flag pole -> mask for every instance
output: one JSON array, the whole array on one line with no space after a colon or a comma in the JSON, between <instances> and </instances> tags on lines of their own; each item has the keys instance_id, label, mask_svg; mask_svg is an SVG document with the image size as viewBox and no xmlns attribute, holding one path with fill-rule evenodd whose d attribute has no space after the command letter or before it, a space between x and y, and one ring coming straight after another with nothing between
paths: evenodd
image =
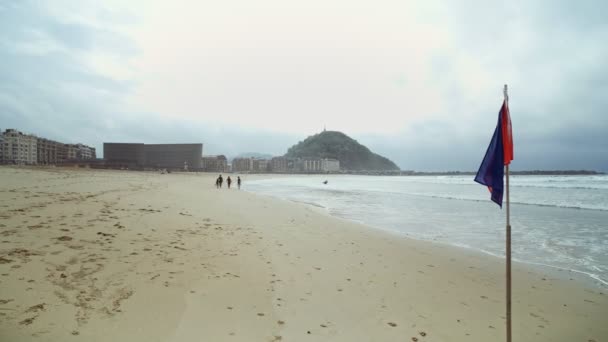
<instances>
[{"instance_id":1,"label":"flag pole","mask_svg":"<svg viewBox=\"0 0 608 342\"><path fill-rule=\"evenodd\" d=\"M506 181L506 332L507 342L512 342L511 326L512 328L511 319L511 236L510 213L509 184L509 164L505 165ZM508 111L508 101L509 101L506 83L504 86L504 99Z\"/></svg>"}]
</instances>

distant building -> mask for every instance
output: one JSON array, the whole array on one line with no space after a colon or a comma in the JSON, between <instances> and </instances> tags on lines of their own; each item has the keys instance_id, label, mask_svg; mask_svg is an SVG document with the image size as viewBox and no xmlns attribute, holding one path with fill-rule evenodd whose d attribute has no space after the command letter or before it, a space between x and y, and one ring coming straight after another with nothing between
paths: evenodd
<instances>
[{"instance_id":1,"label":"distant building","mask_svg":"<svg viewBox=\"0 0 608 342\"><path fill-rule=\"evenodd\" d=\"M339 160L335 159L326 158L321 160L321 171L326 172L338 172L340 169L340 164Z\"/></svg>"},{"instance_id":2,"label":"distant building","mask_svg":"<svg viewBox=\"0 0 608 342\"><path fill-rule=\"evenodd\" d=\"M2 149L2 163L7 164L26 164L31 165L37 163L37 137L33 135L23 133L14 129L7 129L3 134L3 143L1 147Z\"/></svg>"},{"instance_id":3,"label":"distant building","mask_svg":"<svg viewBox=\"0 0 608 342\"><path fill-rule=\"evenodd\" d=\"M58 157L59 151L63 144L56 141L51 140L44 138L37 138L37 163L44 165L50 165L57 164L59 160Z\"/></svg>"},{"instance_id":4,"label":"distant building","mask_svg":"<svg viewBox=\"0 0 608 342\"><path fill-rule=\"evenodd\" d=\"M30 134L26 134L14 129L7 129L4 133L0 134L0 163L17 164L33 164L48 165L60 163L70 160L84 160L96 158L96 149L83 144L65 144L52 140L35 136Z\"/></svg>"},{"instance_id":5,"label":"distant building","mask_svg":"<svg viewBox=\"0 0 608 342\"><path fill-rule=\"evenodd\" d=\"M64 144L64 146L66 150L66 161L69 160L76 160L77 158L77 156L76 158L78 150L75 144Z\"/></svg>"},{"instance_id":6,"label":"distant building","mask_svg":"<svg viewBox=\"0 0 608 342\"><path fill-rule=\"evenodd\" d=\"M68 151L68 145L60 143L57 147L57 162L60 163L67 161Z\"/></svg>"},{"instance_id":7,"label":"distant building","mask_svg":"<svg viewBox=\"0 0 608 342\"><path fill-rule=\"evenodd\" d=\"M269 162L268 160L264 159L253 159L252 162L252 171L257 172L263 173L268 172Z\"/></svg>"},{"instance_id":8,"label":"distant building","mask_svg":"<svg viewBox=\"0 0 608 342\"><path fill-rule=\"evenodd\" d=\"M225 172L229 171L228 169L227 158L223 155L216 155L212 156L202 156L202 167L203 171L210 172Z\"/></svg>"},{"instance_id":9,"label":"distant building","mask_svg":"<svg viewBox=\"0 0 608 342\"><path fill-rule=\"evenodd\" d=\"M322 171L321 164L322 164L321 159L313 158L304 158L302 161L302 171L308 173L313 173L320 172Z\"/></svg>"},{"instance_id":10,"label":"distant building","mask_svg":"<svg viewBox=\"0 0 608 342\"><path fill-rule=\"evenodd\" d=\"M104 160L107 166L120 167L143 168L145 163L144 144L142 143L104 143Z\"/></svg>"},{"instance_id":11,"label":"distant building","mask_svg":"<svg viewBox=\"0 0 608 342\"><path fill-rule=\"evenodd\" d=\"M251 158L234 158L232 162L232 171L235 172L249 172L253 171L253 159Z\"/></svg>"},{"instance_id":12,"label":"distant building","mask_svg":"<svg viewBox=\"0 0 608 342\"><path fill-rule=\"evenodd\" d=\"M4 133L0 131L0 164L2 164L4 159L4 151L3 153L4 147Z\"/></svg>"},{"instance_id":13,"label":"distant building","mask_svg":"<svg viewBox=\"0 0 608 342\"><path fill-rule=\"evenodd\" d=\"M81 160L96 159L96 149L92 147L82 144L76 144L75 146L74 144L76 151L76 159Z\"/></svg>"},{"instance_id":14,"label":"distant building","mask_svg":"<svg viewBox=\"0 0 608 342\"><path fill-rule=\"evenodd\" d=\"M106 165L136 168L141 168L145 167L178 169L199 170L202 168L202 158L201 160L203 146L201 143L197 144L151 144L129 143L104 143L104 158Z\"/></svg>"},{"instance_id":15,"label":"distant building","mask_svg":"<svg viewBox=\"0 0 608 342\"><path fill-rule=\"evenodd\" d=\"M300 170L300 166L298 162L298 160L289 158L288 160L287 158L287 172L297 172Z\"/></svg>"},{"instance_id":16,"label":"distant building","mask_svg":"<svg viewBox=\"0 0 608 342\"><path fill-rule=\"evenodd\" d=\"M270 161L270 169L272 172L279 173L284 173L288 171L288 158L284 157L273 157Z\"/></svg>"},{"instance_id":17,"label":"distant building","mask_svg":"<svg viewBox=\"0 0 608 342\"><path fill-rule=\"evenodd\" d=\"M177 168L181 169L186 168L192 170L200 170L202 162L201 160L202 154L202 144L144 144L145 165L149 167L168 168Z\"/></svg>"}]
</instances>

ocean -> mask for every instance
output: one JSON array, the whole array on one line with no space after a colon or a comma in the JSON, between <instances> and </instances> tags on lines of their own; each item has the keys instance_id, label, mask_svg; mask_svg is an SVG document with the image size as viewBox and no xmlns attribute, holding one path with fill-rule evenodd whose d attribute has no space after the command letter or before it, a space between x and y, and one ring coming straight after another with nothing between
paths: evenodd
<instances>
[{"instance_id":1,"label":"ocean","mask_svg":"<svg viewBox=\"0 0 608 342\"><path fill-rule=\"evenodd\" d=\"M409 176L393 177L385 176L311 175L247 181L244 185L245 190L324 208L329 214L416 239L427 240L468 248L501 257L505 255L505 211L492 202L487 188L474 182L474 176ZM518 176L510 176L511 196L512 252L514 261L574 271L588 276L590 280L601 286L608 286L608 175L570 176Z\"/></svg>"}]
</instances>

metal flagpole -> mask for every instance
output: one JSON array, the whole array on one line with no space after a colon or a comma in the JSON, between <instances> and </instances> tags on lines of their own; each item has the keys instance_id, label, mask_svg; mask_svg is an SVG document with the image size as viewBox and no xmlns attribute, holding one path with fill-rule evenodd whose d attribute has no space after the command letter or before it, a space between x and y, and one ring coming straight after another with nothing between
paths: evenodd
<instances>
[{"instance_id":1,"label":"metal flagpole","mask_svg":"<svg viewBox=\"0 0 608 342\"><path fill-rule=\"evenodd\" d=\"M512 342L511 325L511 237L510 214L509 185L509 164L505 165L506 181L506 330L507 342ZM507 86L505 83L504 88L504 99L508 112L508 99Z\"/></svg>"}]
</instances>

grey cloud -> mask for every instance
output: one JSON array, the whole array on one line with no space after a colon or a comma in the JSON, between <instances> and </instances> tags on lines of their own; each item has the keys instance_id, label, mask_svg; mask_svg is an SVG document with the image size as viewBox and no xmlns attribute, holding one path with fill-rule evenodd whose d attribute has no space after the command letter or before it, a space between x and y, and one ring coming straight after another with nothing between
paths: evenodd
<instances>
[{"instance_id":1,"label":"grey cloud","mask_svg":"<svg viewBox=\"0 0 608 342\"><path fill-rule=\"evenodd\" d=\"M42 3L26 0L8 3L5 8L0 8L0 39L10 43L29 42L35 42L47 38L68 49L76 51L97 48L105 49L106 52L115 54L134 55L137 51L136 47L125 37L112 31L79 22L78 23L65 21L50 15L44 6L51 6L51 3ZM100 10L104 14L99 17L110 22L116 16L122 15L113 12Z\"/></svg>"},{"instance_id":2,"label":"grey cloud","mask_svg":"<svg viewBox=\"0 0 608 342\"><path fill-rule=\"evenodd\" d=\"M513 169L595 169L608 171L608 117L604 114L608 105L608 69L605 62L608 58L608 25L602 15L608 8L608 2L512 2L498 8L495 3L473 1L442 9L448 12L450 20L446 27L454 37L454 48L439 50L431 59L430 75L445 104L443 111L409 123L399 135L383 136L345 132L377 152L392 159L405 169L426 170L475 170L481 161L496 122L500 102L502 81L511 84L511 101L516 153ZM80 54L99 50L122 57L136 56L139 48L128 38L111 30L80 23L68 23L51 16L36 2L20 1L0 5L0 128L13 127L58 140L91 144L101 149L103 141L180 142L204 142L204 154L225 154L232 156L245 151L281 154L290 146L307 136L258 130L212 122L171 120L157 114L128 111L125 102L136 83L115 80L90 69L80 58ZM496 96L489 98L487 93L471 98L467 76L459 73L462 69L458 57L476 63L485 71L496 76ZM27 53L17 48L21 42L36 43L42 34L62 48L39 53ZM128 14L100 10L96 20L125 24L135 20ZM410 82L408 75L399 74L394 83L401 85Z\"/></svg>"},{"instance_id":3,"label":"grey cloud","mask_svg":"<svg viewBox=\"0 0 608 342\"><path fill-rule=\"evenodd\" d=\"M81 142L98 147L101 156L103 142L114 141L134 141L154 143L204 142L204 153L236 155L247 149L274 154L283 154L289 145L296 142L296 138L281 133L254 131L239 127L224 127L214 123L192 122L163 118L155 113L126 112L125 100L134 85L130 82L117 81L91 70L78 57L77 51L102 48L107 53L129 54L137 52L137 47L125 37L110 31L97 29L83 24L66 24L51 16L35 2L12 3L0 10L0 43L8 48L0 50L0 96L0 128L14 127L42 136L66 142ZM39 37L31 32L39 32L52 38L65 49L41 53L27 53L14 48L20 42L35 42ZM99 18L112 21L116 18L113 12L100 10ZM126 19L124 13L118 21Z\"/></svg>"},{"instance_id":4,"label":"grey cloud","mask_svg":"<svg viewBox=\"0 0 608 342\"><path fill-rule=\"evenodd\" d=\"M608 25L602 13L608 11L608 3L600 1L570 2L566 1L518 2L498 3L482 1L466 1L449 8L451 22L448 27L455 38L456 50L442 50L432 58L432 75L447 104L447 111L405 129L403 138L388 141L379 137L371 140L395 158L404 168L445 170L450 169L472 170L476 168L490 138L497 117L502 82L510 82L511 106L516 152L515 169L586 169L608 170L608 118L605 114L608 99L605 95L608 88L608 45L601 43L608 40ZM465 97L468 78L462 80L461 67L454 55L459 55L478 65L496 79L495 95L484 93L472 99Z\"/></svg>"},{"instance_id":5,"label":"grey cloud","mask_svg":"<svg viewBox=\"0 0 608 342\"><path fill-rule=\"evenodd\" d=\"M0 124L1 128L16 128L42 136L66 142L80 142L97 145L103 134L104 122L116 120L120 122L122 117L127 117L124 112L124 99L132 87L130 83L111 79L92 70L80 58L80 53L97 46L98 42L121 41L126 45L126 37L116 38L116 34L93 28L84 24L64 23L45 12L44 7L36 2L24 1L11 3L0 9L0 43L3 47L0 51ZM60 48L34 53L19 48L19 44L26 43L35 45L45 43L39 40L40 35L51 37ZM113 49L109 52L128 51L128 47L123 46L117 50Z\"/></svg>"}]
</instances>

